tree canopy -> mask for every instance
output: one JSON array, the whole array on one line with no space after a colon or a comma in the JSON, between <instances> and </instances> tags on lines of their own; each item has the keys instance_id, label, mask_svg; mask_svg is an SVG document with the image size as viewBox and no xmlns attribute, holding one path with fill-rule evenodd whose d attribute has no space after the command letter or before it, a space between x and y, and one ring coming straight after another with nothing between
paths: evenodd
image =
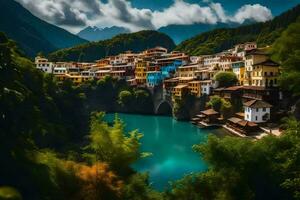
<instances>
[{"instance_id":1,"label":"tree canopy","mask_svg":"<svg viewBox=\"0 0 300 200\"><path fill-rule=\"evenodd\" d=\"M237 84L238 80L236 74L235 74L232 72L219 72L215 75L214 80L218 82L220 88L221 87L226 87L235 86L233 85Z\"/></svg>"},{"instance_id":2,"label":"tree canopy","mask_svg":"<svg viewBox=\"0 0 300 200\"><path fill-rule=\"evenodd\" d=\"M209 136L207 143L200 144L193 147L194 150L203 156L204 160L208 163L209 168L207 172L188 175L184 178L172 184L173 187L166 193L169 200L220 199L300 199L299 180L300 170L299 166L300 150L299 152L300 140L299 129L300 123L293 119L287 122L287 129L282 137L268 136L258 141L246 140L248 139L231 137L219 138L215 136Z\"/></svg>"},{"instance_id":3,"label":"tree canopy","mask_svg":"<svg viewBox=\"0 0 300 200\"><path fill-rule=\"evenodd\" d=\"M282 69L282 73L280 79L280 84L283 89L293 92L294 95L299 96L300 94L300 37L300 19L295 23L291 24L285 32L282 35L274 44L272 48L273 58L281 63Z\"/></svg>"}]
</instances>

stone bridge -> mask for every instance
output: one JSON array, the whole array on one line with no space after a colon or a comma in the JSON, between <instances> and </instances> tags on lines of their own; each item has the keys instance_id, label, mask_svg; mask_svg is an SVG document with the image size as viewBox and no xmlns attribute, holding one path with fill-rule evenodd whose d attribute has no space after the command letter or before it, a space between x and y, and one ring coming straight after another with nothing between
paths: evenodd
<instances>
[{"instance_id":1,"label":"stone bridge","mask_svg":"<svg viewBox=\"0 0 300 200\"><path fill-rule=\"evenodd\" d=\"M172 115L172 111L173 105L171 98L165 98L164 94L163 96L163 91L162 87L157 87L151 90L151 91L153 99L154 105L154 113L160 115Z\"/></svg>"}]
</instances>

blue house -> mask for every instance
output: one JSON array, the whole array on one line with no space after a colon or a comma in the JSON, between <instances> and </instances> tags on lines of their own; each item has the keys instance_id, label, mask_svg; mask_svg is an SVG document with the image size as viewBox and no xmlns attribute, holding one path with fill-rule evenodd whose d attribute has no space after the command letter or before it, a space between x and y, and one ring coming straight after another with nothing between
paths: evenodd
<instances>
[{"instance_id":1,"label":"blue house","mask_svg":"<svg viewBox=\"0 0 300 200\"><path fill-rule=\"evenodd\" d=\"M158 85L162 83L163 79L162 72L160 71L149 71L151 72L147 72L146 78L147 86L149 87L153 87Z\"/></svg>"},{"instance_id":2,"label":"blue house","mask_svg":"<svg viewBox=\"0 0 300 200\"><path fill-rule=\"evenodd\" d=\"M164 79L167 78L169 78L173 72L174 73L175 73L178 67L181 66L182 66L183 62L182 64L182 60L175 60L173 63L166 66L162 66L161 69L162 75Z\"/></svg>"}]
</instances>

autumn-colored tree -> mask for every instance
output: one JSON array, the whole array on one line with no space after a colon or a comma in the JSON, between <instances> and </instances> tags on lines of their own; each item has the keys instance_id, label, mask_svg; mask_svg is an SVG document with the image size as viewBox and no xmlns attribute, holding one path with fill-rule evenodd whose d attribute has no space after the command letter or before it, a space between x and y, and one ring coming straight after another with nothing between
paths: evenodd
<instances>
[{"instance_id":1,"label":"autumn-colored tree","mask_svg":"<svg viewBox=\"0 0 300 200\"><path fill-rule=\"evenodd\" d=\"M74 172L79 181L80 190L76 196L76 198L86 200L104 200L108 199L112 200L116 199L120 199L121 193L122 195L123 182L110 170L108 165L104 163L96 163L92 166L88 166L84 164L80 164L73 162L69 161L65 163L66 169Z\"/></svg>"}]
</instances>

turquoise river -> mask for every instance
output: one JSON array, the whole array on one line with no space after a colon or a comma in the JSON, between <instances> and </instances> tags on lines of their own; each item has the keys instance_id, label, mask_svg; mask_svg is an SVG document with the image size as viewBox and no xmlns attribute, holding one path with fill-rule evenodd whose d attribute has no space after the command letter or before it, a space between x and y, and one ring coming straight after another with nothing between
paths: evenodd
<instances>
[{"instance_id":1,"label":"turquoise river","mask_svg":"<svg viewBox=\"0 0 300 200\"><path fill-rule=\"evenodd\" d=\"M223 131L221 130L206 130L200 129L188 122L179 122L170 117L160 116L134 115L124 114L117 114L126 124L126 131L137 129L144 134L144 136L141 141L141 151L146 152L151 152L153 155L149 157L142 159L133 165L133 168L139 172L148 172L150 177L150 182L155 189L162 190L168 187L168 183L181 178L186 174L204 171L208 168L201 158L200 155L192 151L192 146L206 141L208 134L212 133L222 135ZM115 115L115 114L107 114L106 120L111 123Z\"/></svg>"}]
</instances>

